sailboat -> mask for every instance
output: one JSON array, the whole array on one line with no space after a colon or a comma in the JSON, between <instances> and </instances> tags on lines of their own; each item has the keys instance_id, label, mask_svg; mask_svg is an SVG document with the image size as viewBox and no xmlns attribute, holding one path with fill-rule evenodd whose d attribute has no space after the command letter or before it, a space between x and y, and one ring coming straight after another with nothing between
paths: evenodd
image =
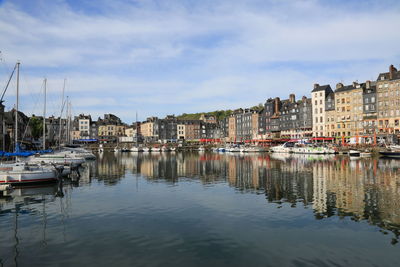
<instances>
[{"instance_id":1,"label":"sailboat","mask_svg":"<svg viewBox=\"0 0 400 267\"><path fill-rule=\"evenodd\" d=\"M63 165L75 167L81 165L85 160L83 154L75 153L72 151L60 151L49 154L45 154L28 158L29 162L33 163L44 164L42 163L49 164ZM47 81L45 78L44 83L44 104L43 119L44 117L43 124L43 142L42 146L44 151L46 150L46 134L45 129L46 107L46 87ZM59 140L59 144L60 142L62 140ZM60 126L61 129L61 123Z\"/></svg>"},{"instance_id":2,"label":"sailboat","mask_svg":"<svg viewBox=\"0 0 400 267\"><path fill-rule=\"evenodd\" d=\"M32 183L53 181L58 179L57 170L55 167L48 165L44 166L37 164L29 164L29 162L18 162L18 158L16 156L16 162L12 163L0 164L0 184L23 184ZM17 151L19 147L18 140L18 115L19 93L19 69L21 63L17 62L13 71L10 78L11 79L16 69L17 72L17 80L16 84L17 94L15 118L15 147Z\"/></svg>"}]
</instances>

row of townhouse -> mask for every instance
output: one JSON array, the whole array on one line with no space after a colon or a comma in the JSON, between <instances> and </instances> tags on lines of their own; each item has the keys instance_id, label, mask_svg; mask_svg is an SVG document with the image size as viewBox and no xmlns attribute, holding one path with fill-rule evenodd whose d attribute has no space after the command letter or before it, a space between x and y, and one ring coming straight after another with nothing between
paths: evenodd
<instances>
[{"instance_id":1,"label":"row of townhouse","mask_svg":"<svg viewBox=\"0 0 400 267\"><path fill-rule=\"evenodd\" d=\"M313 136L318 137L328 137L333 138L340 142L353 140L353 142L370 142L378 136L382 140L389 142L395 142L400 133L400 72L391 64L388 72L379 74L376 81L367 81L363 83L354 82L349 85L337 84L334 91L328 84L322 86L315 84L312 92L313 114Z\"/></svg>"},{"instance_id":2,"label":"row of townhouse","mask_svg":"<svg viewBox=\"0 0 400 267\"><path fill-rule=\"evenodd\" d=\"M242 142L252 140L256 140L276 138L304 138L312 136L312 108L311 99L304 96L299 100L296 101L294 94L290 94L289 99L281 100L277 97L268 99L261 110L245 109L240 109L236 110L228 117L223 120L218 124L220 128L220 137L228 142Z\"/></svg>"},{"instance_id":3,"label":"row of townhouse","mask_svg":"<svg viewBox=\"0 0 400 267\"><path fill-rule=\"evenodd\" d=\"M163 119L160 119L156 117L150 117L145 121L140 124L140 133L144 141L149 142L174 142L180 140L186 140L215 139L220 134L217 134L218 129L216 120L214 116L203 115L197 120L181 120L172 115L170 115Z\"/></svg>"},{"instance_id":4,"label":"row of townhouse","mask_svg":"<svg viewBox=\"0 0 400 267\"><path fill-rule=\"evenodd\" d=\"M314 140L330 140L338 143L347 142L368 143L377 138L386 142L395 142L400 134L400 72L391 64L388 72L379 74L376 81L367 81L363 83L354 82L348 86L339 82L333 90L330 85L323 85L315 84L311 92L311 98L303 96L300 100L296 100L295 95L291 94L288 99L282 100L278 97L267 99L262 110L240 109L235 110L231 115L218 123L219 137L229 142L239 142L249 140L256 140L280 138L285 139L293 139L314 138Z\"/></svg>"},{"instance_id":5,"label":"row of townhouse","mask_svg":"<svg viewBox=\"0 0 400 267\"><path fill-rule=\"evenodd\" d=\"M75 117L72 123L73 128L71 132L71 136L72 140L99 140L116 141L120 137L126 136L125 130L127 129L127 125L122 122L120 118L112 114L105 114L104 118L100 118L96 121L92 120L90 115L79 114L81 115Z\"/></svg>"}]
</instances>

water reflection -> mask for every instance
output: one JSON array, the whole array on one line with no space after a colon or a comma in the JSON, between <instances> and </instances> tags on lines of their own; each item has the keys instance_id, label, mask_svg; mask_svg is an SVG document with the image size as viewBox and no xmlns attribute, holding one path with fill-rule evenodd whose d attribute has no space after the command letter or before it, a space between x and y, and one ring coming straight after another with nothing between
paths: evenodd
<instances>
[{"instance_id":1,"label":"water reflection","mask_svg":"<svg viewBox=\"0 0 400 267\"><path fill-rule=\"evenodd\" d=\"M61 263L72 265L78 262L82 265L110 265L111 258L121 265L130 265L140 259L143 264L163 265L163 259L182 266L196 258L203 265L204 261L213 264L217 258L222 265L250 265L249 261L264 266L266 261L272 264L271 255L280 260L291 258L290 266L316 262L314 253L322 255L333 250L345 260L336 265L345 265L347 252L341 254L334 249L343 246L343 250L354 249L349 255L358 255L372 249L344 238L348 233L348 228L360 229L361 234L351 236L370 240L376 237L371 232L379 230L378 239L387 245L382 250L393 249L387 262L394 262L400 227L400 182L399 161L375 158L355 160L345 156L319 156L272 154L246 155L241 154L187 153L105 153L95 161L89 162L80 171L79 179L67 180L63 183L37 187L18 188L10 194L0 197L0 265L57 265L57 254ZM288 255L285 250L291 246L303 249L304 254ZM97 261L91 257L104 249L111 252ZM338 263L326 256L319 264L333 265ZM346 222L358 222L351 225L338 225L337 221ZM137 191L131 189L134 183L140 185ZM181 257L175 257L176 250L181 253ZM326 239L326 233L332 231L332 235ZM325 247L319 248L319 243L324 243ZM243 264L237 263L241 258Z\"/></svg>"},{"instance_id":2,"label":"water reflection","mask_svg":"<svg viewBox=\"0 0 400 267\"><path fill-rule=\"evenodd\" d=\"M344 156L266 154L256 155L231 154L165 153L133 154L128 153L116 154L103 154L103 158L91 167L97 169L92 173L107 185L115 185L124 177L126 172L142 176L153 182L162 181L173 184L178 183L180 179L195 179L200 181L204 184L225 182L240 192L264 194L268 202L280 204L287 203L294 207L300 204L306 207L312 207L316 220L338 215L341 218L348 216L355 221L365 220L372 224L380 227L385 234L387 230L393 232L393 244L398 242L400 221L400 182L399 161L387 159L374 158L370 159L354 159Z\"/></svg>"}]
</instances>

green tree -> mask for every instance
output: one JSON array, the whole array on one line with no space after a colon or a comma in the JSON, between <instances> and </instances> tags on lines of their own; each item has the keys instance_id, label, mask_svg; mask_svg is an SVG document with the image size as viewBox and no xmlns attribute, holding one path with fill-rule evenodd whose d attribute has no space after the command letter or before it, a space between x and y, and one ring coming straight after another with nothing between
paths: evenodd
<instances>
[{"instance_id":1,"label":"green tree","mask_svg":"<svg viewBox=\"0 0 400 267\"><path fill-rule=\"evenodd\" d=\"M32 137L35 139L37 139L42 136L43 132L43 119L40 117L31 117L29 123L29 125L31 129Z\"/></svg>"}]
</instances>

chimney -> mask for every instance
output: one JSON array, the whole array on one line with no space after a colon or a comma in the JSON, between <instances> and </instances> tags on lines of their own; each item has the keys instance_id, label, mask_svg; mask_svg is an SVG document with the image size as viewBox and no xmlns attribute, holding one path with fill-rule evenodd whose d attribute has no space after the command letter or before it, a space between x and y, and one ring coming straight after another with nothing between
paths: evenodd
<instances>
[{"instance_id":1,"label":"chimney","mask_svg":"<svg viewBox=\"0 0 400 267\"><path fill-rule=\"evenodd\" d=\"M295 94L291 94L290 93L289 98L290 103L295 103Z\"/></svg>"},{"instance_id":2,"label":"chimney","mask_svg":"<svg viewBox=\"0 0 400 267\"><path fill-rule=\"evenodd\" d=\"M358 83L357 82L353 82L352 84L354 88L357 88Z\"/></svg>"},{"instance_id":3,"label":"chimney","mask_svg":"<svg viewBox=\"0 0 400 267\"><path fill-rule=\"evenodd\" d=\"M341 83L337 83L336 85L336 89L342 88L343 86L343 84Z\"/></svg>"},{"instance_id":4,"label":"chimney","mask_svg":"<svg viewBox=\"0 0 400 267\"><path fill-rule=\"evenodd\" d=\"M371 87L371 82L372 81L368 80L366 82L366 89L370 89Z\"/></svg>"},{"instance_id":5,"label":"chimney","mask_svg":"<svg viewBox=\"0 0 400 267\"><path fill-rule=\"evenodd\" d=\"M274 114L277 114L279 111L279 106L280 98L278 97L277 96L274 100Z\"/></svg>"},{"instance_id":6,"label":"chimney","mask_svg":"<svg viewBox=\"0 0 400 267\"><path fill-rule=\"evenodd\" d=\"M317 83L314 84L314 89L318 88L319 86L319 84Z\"/></svg>"},{"instance_id":7,"label":"chimney","mask_svg":"<svg viewBox=\"0 0 400 267\"><path fill-rule=\"evenodd\" d=\"M307 97L305 95L304 97L303 95L302 100L303 103L307 101Z\"/></svg>"},{"instance_id":8,"label":"chimney","mask_svg":"<svg viewBox=\"0 0 400 267\"><path fill-rule=\"evenodd\" d=\"M389 78L391 81L394 77L394 73L398 71L397 70L393 65L390 65L389 70Z\"/></svg>"}]
</instances>

